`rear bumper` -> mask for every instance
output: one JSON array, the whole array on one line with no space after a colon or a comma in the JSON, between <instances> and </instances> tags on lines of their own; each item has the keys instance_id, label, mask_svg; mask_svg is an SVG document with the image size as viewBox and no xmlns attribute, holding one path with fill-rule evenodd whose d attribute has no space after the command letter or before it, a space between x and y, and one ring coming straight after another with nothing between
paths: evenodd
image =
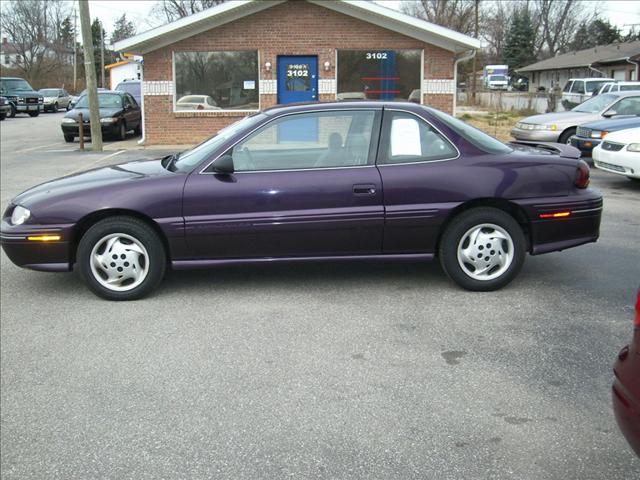
<instances>
[{"instance_id":1,"label":"rear bumper","mask_svg":"<svg viewBox=\"0 0 640 480\"><path fill-rule=\"evenodd\" d=\"M68 271L72 270L70 245L71 233L71 225L39 226L12 226L3 220L0 231L0 243L5 253L14 264L20 267L43 271ZM28 240L30 236L40 236L46 234L60 235L61 239L57 241L38 241Z\"/></svg>"},{"instance_id":2,"label":"rear bumper","mask_svg":"<svg viewBox=\"0 0 640 480\"><path fill-rule=\"evenodd\" d=\"M550 198L545 201L534 199L523 202L518 202L526 211L530 220L530 253L534 255L558 251L588 243L596 242L599 237L599 231L603 207L602 193L594 189L586 189L565 197ZM567 216L555 218L541 218L541 216L563 212L570 212Z\"/></svg>"}]
</instances>

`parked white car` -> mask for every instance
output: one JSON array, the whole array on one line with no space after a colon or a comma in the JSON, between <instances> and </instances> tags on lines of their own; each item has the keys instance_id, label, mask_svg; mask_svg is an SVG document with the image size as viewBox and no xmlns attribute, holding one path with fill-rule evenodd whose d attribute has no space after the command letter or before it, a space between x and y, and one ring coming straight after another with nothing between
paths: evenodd
<instances>
[{"instance_id":1,"label":"parked white car","mask_svg":"<svg viewBox=\"0 0 640 480\"><path fill-rule=\"evenodd\" d=\"M220 110L220 108L212 97L207 95L188 95L184 96L177 100L176 104L177 110Z\"/></svg>"},{"instance_id":2,"label":"parked white car","mask_svg":"<svg viewBox=\"0 0 640 480\"><path fill-rule=\"evenodd\" d=\"M63 108L69 110L69 105L71 98L68 92L61 88L45 88L38 91L44 98L44 111L52 111L54 113Z\"/></svg>"},{"instance_id":3,"label":"parked white car","mask_svg":"<svg viewBox=\"0 0 640 480\"><path fill-rule=\"evenodd\" d=\"M610 78L574 78L568 80L563 89L562 98L561 103L565 110L569 110L585 101L591 97L594 91L599 90L606 82L614 82L614 79Z\"/></svg>"},{"instance_id":4,"label":"parked white car","mask_svg":"<svg viewBox=\"0 0 640 480\"><path fill-rule=\"evenodd\" d=\"M604 141L593 149L592 156L596 168L612 173L626 176L635 181L640 181L640 127L608 133Z\"/></svg>"},{"instance_id":5,"label":"parked white car","mask_svg":"<svg viewBox=\"0 0 640 480\"><path fill-rule=\"evenodd\" d=\"M640 82L630 81L626 82L608 82L601 86L601 88L596 92L594 92L594 95L605 93L616 92L621 91L640 90Z\"/></svg>"}]
</instances>

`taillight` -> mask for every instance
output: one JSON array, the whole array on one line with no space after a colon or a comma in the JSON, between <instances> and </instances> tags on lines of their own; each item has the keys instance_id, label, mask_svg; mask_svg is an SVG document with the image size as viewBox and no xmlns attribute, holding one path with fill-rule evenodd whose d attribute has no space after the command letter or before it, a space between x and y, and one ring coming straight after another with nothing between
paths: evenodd
<instances>
[{"instance_id":1,"label":"taillight","mask_svg":"<svg viewBox=\"0 0 640 480\"><path fill-rule=\"evenodd\" d=\"M640 288L638 291L635 309L635 312L634 327L640 329Z\"/></svg>"},{"instance_id":2,"label":"taillight","mask_svg":"<svg viewBox=\"0 0 640 480\"><path fill-rule=\"evenodd\" d=\"M584 160L579 160L575 178L574 185L578 188L587 188L589 184L590 180L590 170L588 165Z\"/></svg>"}]
</instances>

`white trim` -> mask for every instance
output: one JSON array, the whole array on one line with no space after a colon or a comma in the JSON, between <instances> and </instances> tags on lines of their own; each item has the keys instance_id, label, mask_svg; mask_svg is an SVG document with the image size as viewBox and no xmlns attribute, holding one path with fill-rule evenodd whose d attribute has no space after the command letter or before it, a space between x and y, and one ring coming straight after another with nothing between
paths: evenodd
<instances>
[{"instance_id":1,"label":"white trim","mask_svg":"<svg viewBox=\"0 0 640 480\"><path fill-rule=\"evenodd\" d=\"M423 90L425 94L442 94L455 95L455 79L426 79L423 83Z\"/></svg>"},{"instance_id":2,"label":"white trim","mask_svg":"<svg viewBox=\"0 0 640 480\"><path fill-rule=\"evenodd\" d=\"M425 60L425 52L422 48L421 63L420 88L420 104L422 105L426 104L424 102L425 89L424 91L425 71L425 66L426 68Z\"/></svg>"},{"instance_id":3,"label":"white trim","mask_svg":"<svg viewBox=\"0 0 640 480\"><path fill-rule=\"evenodd\" d=\"M285 0L231 0L200 12L115 43L113 47L116 51L141 54L156 50L184 39L283 3ZM456 53L471 49L480 49L480 41L474 38L435 24L413 17L369 1L361 0L338 0L334 1L318 0L306 0L311 3L368 22Z\"/></svg>"}]
</instances>

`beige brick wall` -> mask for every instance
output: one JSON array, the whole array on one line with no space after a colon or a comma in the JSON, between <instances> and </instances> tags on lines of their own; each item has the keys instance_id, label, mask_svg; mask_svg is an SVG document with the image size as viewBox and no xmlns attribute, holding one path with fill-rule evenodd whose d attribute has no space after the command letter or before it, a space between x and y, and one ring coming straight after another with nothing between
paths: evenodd
<instances>
[{"instance_id":1,"label":"beige brick wall","mask_svg":"<svg viewBox=\"0 0 640 480\"><path fill-rule=\"evenodd\" d=\"M173 81L172 60L173 51L258 50L260 59L260 79L276 79L277 55L318 55L319 78L335 78L336 49L424 49L424 79L453 79L454 53L400 34L301 0L285 3L159 49L144 56L144 81ZM192 144L198 142L246 114L241 112L173 112L173 96L154 95L145 97L145 133L147 144ZM450 113L453 106L453 94L424 94L424 103ZM277 95L260 95L261 109L277 103ZM336 96L324 93L319 99L326 101L334 100ZM263 68L265 62L271 62L273 69L269 73ZM325 71L322 66L326 60L332 65L331 71Z\"/></svg>"}]
</instances>

